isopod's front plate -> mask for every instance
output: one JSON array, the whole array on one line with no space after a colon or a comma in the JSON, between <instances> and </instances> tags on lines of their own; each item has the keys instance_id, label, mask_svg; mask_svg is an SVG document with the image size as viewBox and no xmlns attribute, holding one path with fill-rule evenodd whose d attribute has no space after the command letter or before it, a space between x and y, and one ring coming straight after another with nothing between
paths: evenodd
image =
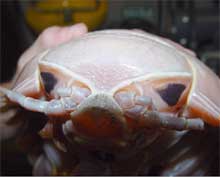
<instances>
[{"instance_id":1,"label":"isopod's front plate","mask_svg":"<svg viewBox=\"0 0 220 177\"><path fill-rule=\"evenodd\" d=\"M119 85L123 82L140 77L144 77L152 73L158 73L176 72L181 74L182 72L191 74L191 69L187 62L182 55L179 55L178 51L166 45L158 43L154 38L158 39L151 35L146 35L126 30L107 30L98 32L90 33L79 39L62 45L48 52L48 53L45 57L41 59L41 62L45 62L62 67L87 80L87 84L91 87L94 92L108 92Z\"/></svg>"}]
</instances>

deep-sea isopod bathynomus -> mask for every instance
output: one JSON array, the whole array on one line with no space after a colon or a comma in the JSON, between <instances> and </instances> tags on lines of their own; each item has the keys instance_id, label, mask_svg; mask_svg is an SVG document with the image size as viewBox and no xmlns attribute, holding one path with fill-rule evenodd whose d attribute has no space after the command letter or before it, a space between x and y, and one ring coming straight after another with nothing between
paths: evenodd
<instances>
[{"instance_id":1,"label":"deep-sea isopod bathynomus","mask_svg":"<svg viewBox=\"0 0 220 177\"><path fill-rule=\"evenodd\" d=\"M19 138L23 145L35 141L37 148L25 148L34 166L34 174L84 174L91 175L96 174L109 175L118 174L135 175L139 174L172 175L194 175L207 174L210 166L204 163L211 164L212 160L207 153L212 151L218 137L212 130L220 125L220 79L209 69L197 59L194 53L168 40L146 33L124 30L106 30L89 33L81 38L45 51L31 60L15 78L11 89L0 87L0 91L5 96L1 96L1 116L10 121L16 118L16 123L20 123L20 126L14 126L14 132L20 132ZM7 121L1 121L5 129L13 128L5 123ZM16 109L16 113L11 111Z\"/></svg>"}]
</instances>

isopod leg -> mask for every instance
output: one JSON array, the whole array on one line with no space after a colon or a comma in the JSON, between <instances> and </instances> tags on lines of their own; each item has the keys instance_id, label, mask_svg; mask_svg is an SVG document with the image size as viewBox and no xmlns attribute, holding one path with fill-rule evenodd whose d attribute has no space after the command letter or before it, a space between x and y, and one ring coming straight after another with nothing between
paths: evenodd
<instances>
[{"instance_id":1,"label":"isopod leg","mask_svg":"<svg viewBox=\"0 0 220 177\"><path fill-rule=\"evenodd\" d=\"M40 112L44 112L42 111L44 110L47 103L47 102L26 97L25 96L21 94L10 90L5 88L0 87L0 92L4 93L8 99L12 102L16 103L25 108L29 110Z\"/></svg>"},{"instance_id":2,"label":"isopod leg","mask_svg":"<svg viewBox=\"0 0 220 177\"><path fill-rule=\"evenodd\" d=\"M143 114L145 125L151 127L164 128L176 130L203 130L204 128L204 123L201 119L197 118L193 119L189 119L182 117L177 117L166 113L162 113L155 111L147 111Z\"/></svg>"},{"instance_id":3,"label":"isopod leg","mask_svg":"<svg viewBox=\"0 0 220 177\"><path fill-rule=\"evenodd\" d=\"M65 113L70 111L74 111L76 104L73 99L69 98L65 98L57 100L46 101L30 98L32 97L27 97L19 93L9 90L5 88L0 87L0 92L1 92L6 95L6 96L10 101L20 105L21 106L28 110L38 112L44 113L47 115L54 115L65 114Z\"/></svg>"}]
</instances>

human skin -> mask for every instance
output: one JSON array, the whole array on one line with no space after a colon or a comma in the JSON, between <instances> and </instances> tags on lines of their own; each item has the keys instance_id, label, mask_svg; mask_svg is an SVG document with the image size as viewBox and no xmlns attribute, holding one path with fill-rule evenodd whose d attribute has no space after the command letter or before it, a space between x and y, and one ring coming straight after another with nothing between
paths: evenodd
<instances>
[{"instance_id":1,"label":"human skin","mask_svg":"<svg viewBox=\"0 0 220 177\"><path fill-rule=\"evenodd\" d=\"M17 76L17 73L21 73L20 72L28 62L32 60L36 55L42 52L47 49L55 47L70 40L79 38L88 32L88 30L87 26L83 23L78 23L71 26L59 27L61 26L53 26L45 29L38 37L35 41L21 56L18 61L17 66L16 74L13 76ZM13 109L9 111L8 112L1 115L0 126L1 134L4 138L9 137L14 134L15 128L14 126L9 127L5 124L11 116L17 112ZM11 88L17 77L13 77L9 82L1 83L0 86L7 88ZM1 92L0 95L1 97ZM1 140L1 135L0 138Z\"/></svg>"}]
</instances>

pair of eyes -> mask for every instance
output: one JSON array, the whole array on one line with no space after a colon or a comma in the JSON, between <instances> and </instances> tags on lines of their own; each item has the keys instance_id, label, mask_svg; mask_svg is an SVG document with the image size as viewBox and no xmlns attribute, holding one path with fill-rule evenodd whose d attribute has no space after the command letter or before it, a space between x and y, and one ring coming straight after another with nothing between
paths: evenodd
<instances>
[{"instance_id":1,"label":"pair of eyes","mask_svg":"<svg viewBox=\"0 0 220 177\"><path fill-rule=\"evenodd\" d=\"M165 102L170 106L173 106L177 104L179 100L179 99L186 88L187 87L183 84L177 83L169 83L165 88L161 89L157 89L157 92L163 100ZM56 77L51 73L47 72L41 72L41 76L44 86L46 92L49 93L53 90L54 86L56 85L58 81Z\"/></svg>"}]
</instances>

